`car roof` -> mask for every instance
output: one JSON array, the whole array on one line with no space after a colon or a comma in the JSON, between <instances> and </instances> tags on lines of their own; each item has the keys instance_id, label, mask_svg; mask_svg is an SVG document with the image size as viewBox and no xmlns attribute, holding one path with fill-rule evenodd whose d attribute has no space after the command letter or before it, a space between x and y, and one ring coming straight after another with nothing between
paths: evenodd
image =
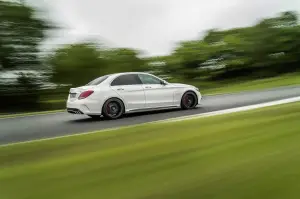
<instances>
[{"instance_id":1,"label":"car roof","mask_svg":"<svg viewBox=\"0 0 300 199\"><path fill-rule=\"evenodd\" d=\"M121 75L134 74L145 74L152 75L151 73L143 72L123 72L119 73L114 73L105 75L103 76L107 76L107 79L105 80L105 84L110 82L117 77Z\"/></svg>"},{"instance_id":2,"label":"car roof","mask_svg":"<svg viewBox=\"0 0 300 199\"><path fill-rule=\"evenodd\" d=\"M120 72L122 73L117 73L107 74L107 76L110 76L108 77L113 78L121 75L134 74L145 74L152 75L152 74L145 72Z\"/></svg>"},{"instance_id":3,"label":"car roof","mask_svg":"<svg viewBox=\"0 0 300 199\"><path fill-rule=\"evenodd\" d=\"M110 74L111 75L117 75L130 74L149 74L151 73L141 72L120 72L122 73L118 73Z\"/></svg>"}]
</instances>

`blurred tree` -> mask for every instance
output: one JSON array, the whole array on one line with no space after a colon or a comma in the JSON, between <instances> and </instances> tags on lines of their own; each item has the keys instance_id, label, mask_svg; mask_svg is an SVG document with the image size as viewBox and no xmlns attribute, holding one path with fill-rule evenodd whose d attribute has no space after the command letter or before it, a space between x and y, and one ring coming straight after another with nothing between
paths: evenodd
<instances>
[{"instance_id":1,"label":"blurred tree","mask_svg":"<svg viewBox=\"0 0 300 199\"><path fill-rule=\"evenodd\" d=\"M106 61L108 65L108 68L107 73L127 72L138 71L142 71L147 70L146 61L138 57L139 56L139 52L133 49L125 48L119 48L115 49L110 49L102 52L103 57Z\"/></svg>"},{"instance_id":2,"label":"blurred tree","mask_svg":"<svg viewBox=\"0 0 300 199\"><path fill-rule=\"evenodd\" d=\"M52 81L59 84L71 84L74 86L84 85L91 81L91 80L107 73L107 64L100 52L96 46L98 45L91 43L79 43L75 44L67 45L55 51L53 55L50 57L49 62L53 68L53 72Z\"/></svg>"},{"instance_id":3,"label":"blurred tree","mask_svg":"<svg viewBox=\"0 0 300 199\"><path fill-rule=\"evenodd\" d=\"M53 75L52 79L55 83L64 84L71 84L74 86L83 85L89 82L93 79L98 77L102 75L120 72L143 71L147 69L146 63L144 60L138 57L138 52L132 49L123 48L111 49L100 49L97 44L91 43L79 43L66 46L57 50L51 57L49 62L53 69Z\"/></svg>"},{"instance_id":4,"label":"blurred tree","mask_svg":"<svg viewBox=\"0 0 300 199\"><path fill-rule=\"evenodd\" d=\"M212 58L212 51L213 51L215 47L211 46L207 43L205 41L201 40L200 41L196 40L197 41L188 41L180 43L178 47L175 50L171 57L173 57L173 60L169 59L167 63L168 68L169 67L176 67L172 69L174 71L175 69L177 74L181 74L184 78L191 79L195 78L195 77L199 76L199 69L203 63L211 58Z\"/></svg>"},{"instance_id":5,"label":"blurred tree","mask_svg":"<svg viewBox=\"0 0 300 199\"><path fill-rule=\"evenodd\" d=\"M9 69L15 67L22 67L22 68L39 64L37 59L38 47L39 43L44 39L46 30L53 28L53 26L49 23L34 16L35 10L21 2L22 3L7 1L0 0L0 65L0 69Z\"/></svg>"},{"instance_id":6,"label":"blurred tree","mask_svg":"<svg viewBox=\"0 0 300 199\"><path fill-rule=\"evenodd\" d=\"M251 38L253 43L256 47L255 52L251 55L253 59L253 66L264 67L269 67L273 68L274 65L285 67L289 67L287 65L299 61L299 57L291 56L299 50L296 49L300 47L297 37L299 38L299 28L297 15L293 12L284 12L280 13L278 17L269 18L261 20L253 29L254 30ZM275 73L277 71L274 69ZM295 54L299 55L298 53Z\"/></svg>"},{"instance_id":7,"label":"blurred tree","mask_svg":"<svg viewBox=\"0 0 300 199\"><path fill-rule=\"evenodd\" d=\"M202 40L184 41L175 49L166 65L167 71L175 73L180 73L182 77L189 79L202 78L199 76L211 76L218 75L218 79L231 78L238 78L243 76L254 77L258 77L267 76L272 76L284 72L296 71L296 66L299 62L300 43L299 39L300 28L298 24L298 17L296 12L289 11L281 13L276 17L264 19L260 21L255 25L247 27L237 28L226 30L211 29L206 32Z\"/></svg>"},{"instance_id":8,"label":"blurred tree","mask_svg":"<svg viewBox=\"0 0 300 199\"><path fill-rule=\"evenodd\" d=\"M39 53L39 44L46 36L46 31L55 28L51 23L36 16L36 11L33 7L28 6L22 1L6 1L0 0L0 70L10 73L15 73L15 70L38 69L43 69L43 68L38 57ZM10 82L5 81L1 81L0 88L0 94L1 98L0 102L3 106L0 107L1 111L3 109L9 110L16 109L26 110L37 106L39 102L40 92L40 80L37 76L20 73L18 77Z\"/></svg>"}]
</instances>

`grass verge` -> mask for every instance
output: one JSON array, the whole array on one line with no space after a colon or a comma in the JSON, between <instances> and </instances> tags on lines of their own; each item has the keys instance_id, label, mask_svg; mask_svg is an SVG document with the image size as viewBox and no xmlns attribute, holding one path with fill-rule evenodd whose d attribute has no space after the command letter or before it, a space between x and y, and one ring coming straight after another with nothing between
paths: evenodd
<instances>
[{"instance_id":1,"label":"grass verge","mask_svg":"<svg viewBox=\"0 0 300 199\"><path fill-rule=\"evenodd\" d=\"M193 199L203 198L226 199L261 199L270 198L274 199L291 198L299 199L300 177L300 136L299 132L300 102L284 105L271 107L245 112L181 122L162 124L150 124L86 135L22 144L0 147L0 187L1 199L51 199L80 199L84 198L93 199L103 198L112 199L180 199L184 198Z\"/></svg>"},{"instance_id":2,"label":"grass verge","mask_svg":"<svg viewBox=\"0 0 300 199\"><path fill-rule=\"evenodd\" d=\"M28 116L41 115L56 113L62 112L66 110L62 109L60 110L45 111L35 112L30 112L26 113L14 114L0 115L0 119L6 119L18 117Z\"/></svg>"},{"instance_id":3,"label":"grass verge","mask_svg":"<svg viewBox=\"0 0 300 199\"><path fill-rule=\"evenodd\" d=\"M247 81L225 82L213 83L203 84L204 89L203 90L203 94L210 95L220 94L235 93L243 91L251 91L269 89L279 87L295 85L300 85L300 74L298 73L294 73L290 74L284 75L278 77L268 78L263 79L259 80ZM199 88L203 87L201 86L203 85L199 84Z\"/></svg>"}]
</instances>

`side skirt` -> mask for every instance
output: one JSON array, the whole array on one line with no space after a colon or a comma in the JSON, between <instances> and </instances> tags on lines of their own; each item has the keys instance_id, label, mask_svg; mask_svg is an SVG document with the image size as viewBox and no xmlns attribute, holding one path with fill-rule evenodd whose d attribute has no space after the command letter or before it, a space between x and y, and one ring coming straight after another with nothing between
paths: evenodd
<instances>
[{"instance_id":1,"label":"side skirt","mask_svg":"<svg viewBox=\"0 0 300 199\"><path fill-rule=\"evenodd\" d=\"M153 111L168 110L173 109L180 108L180 106L167 106L169 107L164 107L148 108L138 109L126 110L125 113L132 113L147 112Z\"/></svg>"}]
</instances>

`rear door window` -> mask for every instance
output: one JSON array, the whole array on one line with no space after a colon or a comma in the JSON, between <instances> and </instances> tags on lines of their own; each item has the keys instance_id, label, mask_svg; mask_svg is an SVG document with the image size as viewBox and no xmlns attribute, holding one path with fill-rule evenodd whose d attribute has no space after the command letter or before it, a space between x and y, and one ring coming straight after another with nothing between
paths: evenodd
<instances>
[{"instance_id":1,"label":"rear door window","mask_svg":"<svg viewBox=\"0 0 300 199\"><path fill-rule=\"evenodd\" d=\"M118 77L112 81L111 86L115 86L130 85L138 85L142 84L141 80L139 78L136 74L125 74L127 75L122 75Z\"/></svg>"}]
</instances>

